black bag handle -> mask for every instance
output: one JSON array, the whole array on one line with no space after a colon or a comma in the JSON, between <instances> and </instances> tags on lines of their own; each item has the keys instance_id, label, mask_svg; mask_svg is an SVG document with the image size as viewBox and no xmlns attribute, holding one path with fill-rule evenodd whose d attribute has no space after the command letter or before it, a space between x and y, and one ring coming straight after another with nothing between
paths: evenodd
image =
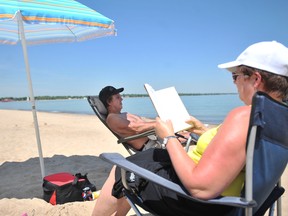
<instances>
[{"instance_id":1,"label":"black bag handle","mask_svg":"<svg viewBox=\"0 0 288 216\"><path fill-rule=\"evenodd\" d=\"M76 185L78 183L79 179L84 179L88 182L90 183L90 182L87 177L88 173L87 173L84 175L81 174L81 173L77 173L73 176L75 176L75 178L72 184L72 185Z\"/></svg>"}]
</instances>

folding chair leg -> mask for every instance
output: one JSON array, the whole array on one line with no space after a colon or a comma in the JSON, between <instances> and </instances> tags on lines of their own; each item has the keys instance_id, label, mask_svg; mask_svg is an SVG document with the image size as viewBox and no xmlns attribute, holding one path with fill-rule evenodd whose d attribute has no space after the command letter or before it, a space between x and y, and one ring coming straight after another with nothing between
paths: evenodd
<instances>
[{"instance_id":1,"label":"folding chair leg","mask_svg":"<svg viewBox=\"0 0 288 216\"><path fill-rule=\"evenodd\" d=\"M185 150L187 153L189 150L190 144L192 140L192 138L190 135L186 143Z\"/></svg>"},{"instance_id":2,"label":"folding chair leg","mask_svg":"<svg viewBox=\"0 0 288 216\"><path fill-rule=\"evenodd\" d=\"M132 208L136 214L138 216L142 216L142 214L134 203L130 200L128 196L127 197L125 193L125 198L126 198L129 204Z\"/></svg>"},{"instance_id":3,"label":"folding chair leg","mask_svg":"<svg viewBox=\"0 0 288 216\"><path fill-rule=\"evenodd\" d=\"M269 216L273 216L274 214L275 207L275 203L272 203L274 204L270 207L269 212Z\"/></svg>"},{"instance_id":4,"label":"folding chair leg","mask_svg":"<svg viewBox=\"0 0 288 216\"><path fill-rule=\"evenodd\" d=\"M129 192L125 192L127 191L125 190L132 191L131 187L128 184L126 180L126 171L123 169L121 169L121 180L123 185L125 189L127 190L123 189L123 191L124 195L127 200L129 204L133 209L137 216L142 216L141 212L140 212L135 203L132 202L130 197Z\"/></svg>"},{"instance_id":5,"label":"folding chair leg","mask_svg":"<svg viewBox=\"0 0 288 216\"><path fill-rule=\"evenodd\" d=\"M281 196L277 201L277 216L282 216L282 205Z\"/></svg>"},{"instance_id":6,"label":"folding chair leg","mask_svg":"<svg viewBox=\"0 0 288 216\"><path fill-rule=\"evenodd\" d=\"M275 187L270 194L263 204L261 206L254 215L255 216L263 216L267 210L269 216L273 216L274 214L276 202L277 202L277 205L279 205L279 198L281 197L285 190L281 187L275 186ZM277 210L277 215L281 215L281 208L280 208L278 209ZM269 212L268 210L269 208Z\"/></svg>"},{"instance_id":7,"label":"folding chair leg","mask_svg":"<svg viewBox=\"0 0 288 216\"><path fill-rule=\"evenodd\" d=\"M282 216L282 214L281 209L282 211L281 206L282 208L281 203L281 197L276 201L277 203L277 216ZM275 211L275 203L273 203L273 204L269 210L269 216L273 216Z\"/></svg>"},{"instance_id":8,"label":"folding chair leg","mask_svg":"<svg viewBox=\"0 0 288 216\"><path fill-rule=\"evenodd\" d=\"M281 196L280 196L277 201L277 216L282 216L282 203ZM278 184L277 182L278 187L281 187L281 180L280 178Z\"/></svg>"},{"instance_id":9,"label":"folding chair leg","mask_svg":"<svg viewBox=\"0 0 288 216\"><path fill-rule=\"evenodd\" d=\"M245 216L252 216L253 214L253 209L251 208L246 208Z\"/></svg>"}]
</instances>

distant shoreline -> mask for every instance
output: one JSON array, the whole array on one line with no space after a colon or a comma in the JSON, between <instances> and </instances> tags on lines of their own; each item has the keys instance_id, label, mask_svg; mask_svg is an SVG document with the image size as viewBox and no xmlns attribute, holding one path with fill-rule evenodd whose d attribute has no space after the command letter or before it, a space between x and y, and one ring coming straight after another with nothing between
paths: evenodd
<instances>
[{"instance_id":1,"label":"distant shoreline","mask_svg":"<svg viewBox=\"0 0 288 216\"><path fill-rule=\"evenodd\" d=\"M87 99L88 96L35 96L35 100L68 100L83 99ZM179 93L180 96L203 96L208 95L206 96L215 95L235 95L238 93ZM29 97L1 97L0 100L0 102L4 102L21 101L29 101ZM143 97L149 97L148 94L123 94L121 95L125 98L134 97L132 98Z\"/></svg>"},{"instance_id":2,"label":"distant shoreline","mask_svg":"<svg viewBox=\"0 0 288 216\"><path fill-rule=\"evenodd\" d=\"M210 124L214 123L218 124L218 123L223 121L223 119L228 112L235 107L242 105L237 95L197 95L191 96L185 95L181 97L189 113L193 114L197 118L204 122L210 123ZM86 98L74 99L55 99L51 100L35 100L36 110L39 111L50 112L55 113L59 112L64 113L75 113L94 114L92 109L88 102ZM123 104L124 108L123 111L128 111L137 115L151 118L155 118L157 114L151 102L149 97L128 97L124 96L123 99ZM22 101L0 102L0 110L4 109L13 110L31 110L31 101Z\"/></svg>"}]
</instances>

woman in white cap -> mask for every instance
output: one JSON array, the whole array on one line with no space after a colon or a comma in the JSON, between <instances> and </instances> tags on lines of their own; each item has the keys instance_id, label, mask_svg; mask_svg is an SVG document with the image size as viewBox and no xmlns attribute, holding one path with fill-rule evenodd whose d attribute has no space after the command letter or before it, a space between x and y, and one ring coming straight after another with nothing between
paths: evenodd
<instances>
[{"instance_id":1,"label":"woman in white cap","mask_svg":"<svg viewBox=\"0 0 288 216\"><path fill-rule=\"evenodd\" d=\"M246 105L234 109L229 113L222 124L215 128L208 130L200 121L193 117L188 122L193 123L194 127L191 131L200 135L196 148L188 155L175 137L174 137L173 126L170 121L164 122L158 118L156 124L156 131L158 136L165 140L166 149L152 149L132 156L128 159L137 164L154 172L163 177L183 186L192 196L202 199L209 199L221 196L239 196L244 182L245 168L244 170L246 156L245 151L248 127L251 108L252 98L256 91L261 91L266 93L271 97L280 102L284 101L288 94L288 48L277 42L274 41L270 42L261 42L252 45L242 52L236 60L228 63L219 65L220 68L224 68L231 72L233 80L237 88L240 98ZM143 200L150 209L154 209L160 215L223 215L231 210L234 207L226 207L215 205L205 205L200 203L188 202L172 193L150 182L144 186L134 182ZM126 215L130 208L125 198L121 197L122 184L120 180L119 170L112 169L111 173L103 187L99 198L94 208L93 215ZM145 159L145 163L141 162Z\"/></svg>"}]
</instances>

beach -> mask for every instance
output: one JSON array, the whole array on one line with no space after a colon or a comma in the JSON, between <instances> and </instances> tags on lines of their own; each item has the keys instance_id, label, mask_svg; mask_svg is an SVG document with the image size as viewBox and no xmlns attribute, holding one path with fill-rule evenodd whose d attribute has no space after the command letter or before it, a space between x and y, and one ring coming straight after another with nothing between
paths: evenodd
<instances>
[{"instance_id":1,"label":"beach","mask_svg":"<svg viewBox=\"0 0 288 216\"><path fill-rule=\"evenodd\" d=\"M91 215L94 206L97 199L93 201L75 202L53 206L42 199L43 192L37 145L32 115L31 111L0 110L0 138L1 142L0 147L0 172L1 176L0 187L0 215L11 215L20 216L26 213L28 216L35 215L65 215L74 216ZM38 112L37 114L38 118L46 175L61 172L81 173L83 174L88 173L89 180L96 185L97 190L100 190L111 169L112 165L105 162L98 157L102 152L118 152L125 156L129 155L123 146L118 144L116 138L98 119L95 115L87 115ZM288 201L287 192L283 195L282 204L282 214L288 216ZM286 168L282 181L283 186L288 190L288 169ZM135 215L131 210L128 215Z\"/></svg>"}]
</instances>

